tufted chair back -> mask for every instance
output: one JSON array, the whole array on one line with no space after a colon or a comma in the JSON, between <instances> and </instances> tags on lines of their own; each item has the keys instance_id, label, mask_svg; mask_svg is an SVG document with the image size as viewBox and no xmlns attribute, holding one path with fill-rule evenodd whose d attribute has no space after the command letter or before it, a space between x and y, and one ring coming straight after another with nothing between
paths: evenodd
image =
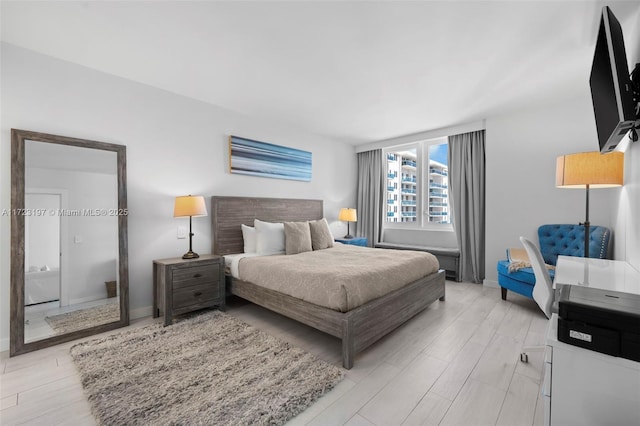
<instances>
[{"instance_id":1,"label":"tufted chair back","mask_svg":"<svg viewBox=\"0 0 640 426\"><path fill-rule=\"evenodd\" d=\"M538 228L538 233L540 248L545 263L552 265L556 265L558 255L574 256L581 257L584 255L584 226L571 224L552 224L548 225L543 225ZM608 228L600 226L590 226L590 244L589 249L591 258L597 258L604 259L608 258L609 241L611 232Z\"/></svg>"}]
</instances>

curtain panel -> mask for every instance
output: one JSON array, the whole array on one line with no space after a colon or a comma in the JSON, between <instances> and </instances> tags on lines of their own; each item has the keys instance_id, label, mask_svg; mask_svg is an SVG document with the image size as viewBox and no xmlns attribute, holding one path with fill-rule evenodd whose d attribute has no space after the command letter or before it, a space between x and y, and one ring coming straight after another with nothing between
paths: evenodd
<instances>
[{"instance_id":1,"label":"curtain panel","mask_svg":"<svg viewBox=\"0 0 640 426\"><path fill-rule=\"evenodd\" d=\"M461 274L463 280L478 283L482 283L485 277L485 130L449 136L449 202L453 213L452 220L460 252Z\"/></svg>"},{"instance_id":2,"label":"curtain panel","mask_svg":"<svg viewBox=\"0 0 640 426\"><path fill-rule=\"evenodd\" d=\"M357 153L357 168L358 172L357 187L357 210L358 220L356 226L356 235L368 238L368 244L371 248L378 242L381 235L384 209L385 205L384 200L384 187L385 181L382 158L382 149L375 150Z\"/></svg>"}]
</instances>

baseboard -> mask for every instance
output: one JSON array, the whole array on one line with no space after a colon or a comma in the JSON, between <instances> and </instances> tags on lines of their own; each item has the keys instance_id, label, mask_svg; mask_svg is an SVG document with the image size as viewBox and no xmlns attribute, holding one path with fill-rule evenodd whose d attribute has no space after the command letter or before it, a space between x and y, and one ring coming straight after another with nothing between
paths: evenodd
<instances>
[{"instance_id":1,"label":"baseboard","mask_svg":"<svg viewBox=\"0 0 640 426\"><path fill-rule=\"evenodd\" d=\"M151 306L148 306L139 308L131 309L130 310L130 319L132 320L152 316L153 311L153 307Z\"/></svg>"},{"instance_id":2,"label":"baseboard","mask_svg":"<svg viewBox=\"0 0 640 426\"><path fill-rule=\"evenodd\" d=\"M104 295L91 295L93 296L89 296L81 298L71 299L69 300L69 304L65 306L77 305L85 303L97 301L105 299Z\"/></svg>"},{"instance_id":3,"label":"baseboard","mask_svg":"<svg viewBox=\"0 0 640 426\"><path fill-rule=\"evenodd\" d=\"M498 282L493 280L489 280L485 279L483 282L483 286L484 285L491 288L500 288L500 286Z\"/></svg>"},{"instance_id":4,"label":"baseboard","mask_svg":"<svg viewBox=\"0 0 640 426\"><path fill-rule=\"evenodd\" d=\"M4 352L9 350L10 345L9 344L9 338L4 338L0 339L0 352Z\"/></svg>"}]
</instances>

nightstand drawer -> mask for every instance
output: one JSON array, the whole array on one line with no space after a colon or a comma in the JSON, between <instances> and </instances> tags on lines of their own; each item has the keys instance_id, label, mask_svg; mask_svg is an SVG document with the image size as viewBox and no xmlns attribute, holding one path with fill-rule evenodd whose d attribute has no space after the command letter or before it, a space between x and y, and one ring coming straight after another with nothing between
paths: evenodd
<instances>
[{"instance_id":1,"label":"nightstand drawer","mask_svg":"<svg viewBox=\"0 0 640 426\"><path fill-rule=\"evenodd\" d=\"M174 290L173 297L173 308L174 312L178 313L179 309L196 305L205 305L209 302L214 305L220 296L219 287L213 281L205 284L182 288L178 290Z\"/></svg>"},{"instance_id":2,"label":"nightstand drawer","mask_svg":"<svg viewBox=\"0 0 640 426\"><path fill-rule=\"evenodd\" d=\"M174 291L181 288L208 283L211 283L217 281L219 276L219 265L215 264L216 265L211 265L195 266L187 268L177 268L173 270L173 287Z\"/></svg>"},{"instance_id":3,"label":"nightstand drawer","mask_svg":"<svg viewBox=\"0 0 640 426\"><path fill-rule=\"evenodd\" d=\"M183 314L205 308L217 307L221 310L225 310L225 291L224 258L220 256L207 254L194 259L173 258L153 260L154 284L153 292L154 296L153 315L155 319L163 313L165 326L170 325L174 316Z\"/></svg>"}]
</instances>

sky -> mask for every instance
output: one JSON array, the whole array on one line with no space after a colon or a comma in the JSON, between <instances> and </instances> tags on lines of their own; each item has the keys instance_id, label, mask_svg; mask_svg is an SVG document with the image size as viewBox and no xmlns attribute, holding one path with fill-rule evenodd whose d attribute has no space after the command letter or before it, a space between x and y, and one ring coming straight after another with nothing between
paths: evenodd
<instances>
[{"instance_id":1,"label":"sky","mask_svg":"<svg viewBox=\"0 0 640 426\"><path fill-rule=\"evenodd\" d=\"M448 156L447 154L448 150L448 146L445 142L445 144L431 145L429 148L429 155L432 160L436 161L445 165L448 165Z\"/></svg>"}]
</instances>

